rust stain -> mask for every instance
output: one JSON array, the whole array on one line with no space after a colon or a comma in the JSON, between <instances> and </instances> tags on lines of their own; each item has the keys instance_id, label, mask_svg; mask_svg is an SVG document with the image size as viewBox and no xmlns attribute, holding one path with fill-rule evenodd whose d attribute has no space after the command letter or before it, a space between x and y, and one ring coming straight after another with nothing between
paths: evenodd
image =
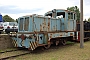
<instances>
[{"instance_id":1,"label":"rust stain","mask_svg":"<svg viewBox=\"0 0 90 60\"><path fill-rule=\"evenodd\" d=\"M22 34L21 37L22 40L25 40L26 36L25 38L24 34Z\"/></svg>"},{"instance_id":2,"label":"rust stain","mask_svg":"<svg viewBox=\"0 0 90 60\"><path fill-rule=\"evenodd\" d=\"M70 33L70 36L73 36L73 33Z\"/></svg>"},{"instance_id":3,"label":"rust stain","mask_svg":"<svg viewBox=\"0 0 90 60\"><path fill-rule=\"evenodd\" d=\"M50 34L50 40L52 38L52 34Z\"/></svg>"},{"instance_id":4,"label":"rust stain","mask_svg":"<svg viewBox=\"0 0 90 60\"><path fill-rule=\"evenodd\" d=\"M42 25L40 23L40 31L42 31Z\"/></svg>"},{"instance_id":5,"label":"rust stain","mask_svg":"<svg viewBox=\"0 0 90 60\"><path fill-rule=\"evenodd\" d=\"M46 29L46 21L44 17L43 28L44 32Z\"/></svg>"},{"instance_id":6,"label":"rust stain","mask_svg":"<svg viewBox=\"0 0 90 60\"><path fill-rule=\"evenodd\" d=\"M29 39L32 39L32 37L33 36L29 35Z\"/></svg>"},{"instance_id":7,"label":"rust stain","mask_svg":"<svg viewBox=\"0 0 90 60\"><path fill-rule=\"evenodd\" d=\"M50 31L50 19L48 19L48 31Z\"/></svg>"},{"instance_id":8,"label":"rust stain","mask_svg":"<svg viewBox=\"0 0 90 60\"><path fill-rule=\"evenodd\" d=\"M19 35L18 38L22 38L20 39L24 40L26 39L26 36L23 34L21 35Z\"/></svg>"},{"instance_id":9,"label":"rust stain","mask_svg":"<svg viewBox=\"0 0 90 60\"><path fill-rule=\"evenodd\" d=\"M20 35L17 37L20 38Z\"/></svg>"},{"instance_id":10,"label":"rust stain","mask_svg":"<svg viewBox=\"0 0 90 60\"><path fill-rule=\"evenodd\" d=\"M60 36L62 36L61 34Z\"/></svg>"},{"instance_id":11,"label":"rust stain","mask_svg":"<svg viewBox=\"0 0 90 60\"><path fill-rule=\"evenodd\" d=\"M31 50L31 47L29 47L28 50Z\"/></svg>"},{"instance_id":12,"label":"rust stain","mask_svg":"<svg viewBox=\"0 0 90 60\"><path fill-rule=\"evenodd\" d=\"M32 15L29 16L32 17Z\"/></svg>"},{"instance_id":13,"label":"rust stain","mask_svg":"<svg viewBox=\"0 0 90 60\"><path fill-rule=\"evenodd\" d=\"M48 40L48 44L51 44L50 40Z\"/></svg>"}]
</instances>

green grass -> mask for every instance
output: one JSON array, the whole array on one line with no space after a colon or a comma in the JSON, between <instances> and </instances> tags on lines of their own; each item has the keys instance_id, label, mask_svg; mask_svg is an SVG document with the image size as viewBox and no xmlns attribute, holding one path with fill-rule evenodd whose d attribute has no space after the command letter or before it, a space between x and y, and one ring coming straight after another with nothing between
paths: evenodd
<instances>
[{"instance_id":1,"label":"green grass","mask_svg":"<svg viewBox=\"0 0 90 60\"><path fill-rule=\"evenodd\" d=\"M74 43L76 44L72 43L74 44L69 44L65 46L51 47L50 49L46 50L40 50L36 52L31 53L27 55L21 56L13 59L16 60L90 60L90 41L84 43L84 48L80 48L80 43Z\"/></svg>"}]
</instances>

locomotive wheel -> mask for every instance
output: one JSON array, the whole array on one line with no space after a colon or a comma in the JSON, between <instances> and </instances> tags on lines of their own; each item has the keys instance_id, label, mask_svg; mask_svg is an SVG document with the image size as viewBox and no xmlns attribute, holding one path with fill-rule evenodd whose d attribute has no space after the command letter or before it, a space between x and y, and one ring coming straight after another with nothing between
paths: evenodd
<instances>
[{"instance_id":1,"label":"locomotive wheel","mask_svg":"<svg viewBox=\"0 0 90 60\"><path fill-rule=\"evenodd\" d=\"M47 44L49 45L45 45L44 48L46 49L50 48L51 44Z\"/></svg>"},{"instance_id":2,"label":"locomotive wheel","mask_svg":"<svg viewBox=\"0 0 90 60\"><path fill-rule=\"evenodd\" d=\"M64 45L66 45L66 40L62 40L62 42L60 42Z\"/></svg>"}]
</instances>

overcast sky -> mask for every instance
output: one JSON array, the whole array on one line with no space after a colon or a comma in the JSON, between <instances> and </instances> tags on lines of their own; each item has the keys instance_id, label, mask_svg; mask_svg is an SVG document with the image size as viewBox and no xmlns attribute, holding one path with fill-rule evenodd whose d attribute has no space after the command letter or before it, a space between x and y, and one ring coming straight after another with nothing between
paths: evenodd
<instances>
[{"instance_id":1,"label":"overcast sky","mask_svg":"<svg viewBox=\"0 0 90 60\"><path fill-rule=\"evenodd\" d=\"M46 14L46 12L51 10L54 9L67 9L67 7L78 6L80 9L80 0L4 0L0 1L0 12L2 15L6 15L6 14L10 16L14 19L16 19L21 16L25 15L29 15L34 14L44 15L45 12ZM90 16L89 17L90 13L90 7L89 9L90 5L90 0L84 0L84 19L88 19Z\"/></svg>"}]
</instances>

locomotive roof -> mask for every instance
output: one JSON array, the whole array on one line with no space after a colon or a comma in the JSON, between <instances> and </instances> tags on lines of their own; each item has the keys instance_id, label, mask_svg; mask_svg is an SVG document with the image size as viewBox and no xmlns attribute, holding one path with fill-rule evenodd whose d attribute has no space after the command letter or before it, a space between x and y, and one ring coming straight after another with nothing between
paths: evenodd
<instances>
[{"instance_id":1,"label":"locomotive roof","mask_svg":"<svg viewBox=\"0 0 90 60\"><path fill-rule=\"evenodd\" d=\"M76 12L68 10L62 9L55 9L56 11L60 11L71 12L75 13ZM48 13L52 13L52 9L51 11L45 12Z\"/></svg>"},{"instance_id":2,"label":"locomotive roof","mask_svg":"<svg viewBox=\"0 0 90 60\"><path fill-rule=\"evenodd\" d=\"M76 13L74 12L69 10L61 9L55 9L58 13L59 12L61 11L64 12L69 12ZM31 15L26 15L21 17L31 16L38 15L38 16L42 16L44 15L33 14ZM44 14L52 13L52 10L47 12ZM19 16L19 18L20 18L20 17ZM53 9L53 10L54 10L54 9Z\"/></svg>"}]
</instances>

